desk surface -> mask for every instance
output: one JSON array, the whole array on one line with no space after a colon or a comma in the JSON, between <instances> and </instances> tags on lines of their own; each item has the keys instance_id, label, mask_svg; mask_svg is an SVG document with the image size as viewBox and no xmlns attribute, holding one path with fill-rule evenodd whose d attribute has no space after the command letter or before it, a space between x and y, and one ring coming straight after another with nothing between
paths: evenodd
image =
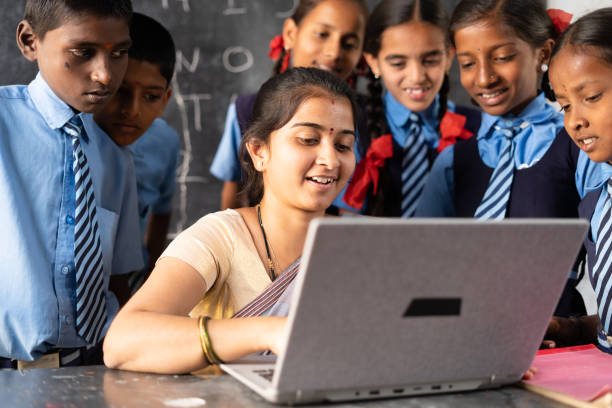
<instances>
[{"instance_id":1,"label":"desk surface","mask_svg":"<svg viewBox=\"0 0 612 408\"><path fill-rule=\"evenodd\" d=\"M41 369L24 371L8 370L0 370L0 407L42 407L47 408L82 407L204 407L208 408L223 407L271 407L264 400L228 375L202 377L191 375L160 375L137 373L107 369L102 366L70 367L55 369ZM466 393L395 399L366 402L327 405L327 407L365 406L390 408L395 407L431 408L440 407L466 408L479 407L543 407L550 408L564 406L545 398L516 387L506 387L501 389Z\"/></svg>"}]
</instances>

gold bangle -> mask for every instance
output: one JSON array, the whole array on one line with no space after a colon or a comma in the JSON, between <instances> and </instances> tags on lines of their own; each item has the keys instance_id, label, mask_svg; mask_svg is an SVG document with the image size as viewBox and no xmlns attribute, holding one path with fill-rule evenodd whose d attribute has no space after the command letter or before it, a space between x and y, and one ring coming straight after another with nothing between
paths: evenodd
<instances>
[{"instance_id":1,"label":"gold bangle","mask_svg":"<svg viewBox=\"0 0 612 408\"><path fill-rule=\"evenodd\" d=\"M203 319L204 333L207 349L210 353L210 355L215 364L221 364L225 363L222 359L221 360L215 352L210 339L207 328L208 321L212 319L208 316L205 316Z\"/></svg>"},{"instance_id":2,"label":"gold bangle","mask_svg":"<svg viewBox=\"0 0 612 408\"><path fill-rule=\"evenodd\" d=\"M206 336L205 329L204 320L205 316L200 316L198 319L198 326L199 330L201 347L205 358L209 366L210 365L214 365L214 363L210 355L207 344L205 334Z\"/></svg>"}]
</instances>

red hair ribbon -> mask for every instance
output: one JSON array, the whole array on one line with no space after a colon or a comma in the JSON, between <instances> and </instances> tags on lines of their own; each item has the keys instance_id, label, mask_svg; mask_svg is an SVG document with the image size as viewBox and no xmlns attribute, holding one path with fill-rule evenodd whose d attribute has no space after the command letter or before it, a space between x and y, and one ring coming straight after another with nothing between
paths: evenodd
<instances>
[{"instance_id":1,"label":"red hair ribbon","mask_svg":"<svg viewBox=\"0 0 612 408\"><path fill-rule=\"evenodd\" d=\"M465 125L467 120L465 116L455 113L447 111L441 121L440 126L441 138L438 145L438 152L442 152L447 147L454 144L459 140L467 139L473 135L473 133L465 129Z\"/></svg>"},{"instance_id":2,"label":"red hair ribbon","mask_svg":"<svg viewBox=\"0 0 612 408\"><path fill-rule=\"evenodd\" d=\"M383 136L373 139L367 152L365 157L361 159L357 165L350 183L344 195L343 200L350 206L357 209L362 209L369 185L373 184L373 193L376 194L378 185L379 175L379 168L384 165L386 159L392 157L393 153L392 138L391 134L385 134Z\"/></svg>"},{"instance_id":3,"label":"red hair ribbon","mask_svg":"<svg viewBox=\"0 0 612 408\"><path fill-rule=\"evenodd\" d=\"M561 35L568 27L571 23L573 16L572 14L560 9L548 9L547 12L553 23L558 35Z\"/></svg>"},{"instance_id":4,"label":"red hair ribbon","mask_svg":"<svg viewBox=\"0 0 612 408\"><path fill-rule=\"evenodd\" d=\"M269 46L269 50L268 55L272 60L277 61L280 57L284 48L284 41L282 35L277 35L270 41ZM283 61L280 72L284 71L288 68L289 64L290 57L290 53L287 51L284 56Z\"/></svg>"}]
</instances>

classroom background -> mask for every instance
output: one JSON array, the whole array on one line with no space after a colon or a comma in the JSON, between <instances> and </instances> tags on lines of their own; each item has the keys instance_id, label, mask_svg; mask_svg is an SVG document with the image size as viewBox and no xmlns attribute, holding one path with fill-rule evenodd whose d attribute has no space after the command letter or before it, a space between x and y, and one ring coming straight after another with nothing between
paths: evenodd
<instances>
[{"instance_id":1,"label":"classroom background","mask_svg":"<svg viewBox=\"0 0 612 408\"><path fill-rule=\"evenodd\" d=\"M222 183L209 173L209 167L222 134L227 106L240 94L253 93L271 74L273 63L267 56L269 42L275 35L280 34L284 19L290 16L298 0L133 0L134 10L147 14L161 22L173 35L177 50L176 74L173 83L173 96L163 117L179 134L181 141L181 154L177 171L177 191L174 198L170 239L204 215L219 209ZM3 12L0 21L0 54L3 60L0 76L0 85L29 83L36 75L36 67L21 56L15 42L15 30L22 17L25 1L0 0ZM602 7L612 5L612 0L591 0L580 2L573 0L548 0L548 7L559 8L578 14ZM459 84L457 67L455 62L451 72L451 99L460 104L469 105L469 98ZM459 0L443 0L450 12ZM379 0L367 0L371 10Z\"/></svg>"}]
</instances>

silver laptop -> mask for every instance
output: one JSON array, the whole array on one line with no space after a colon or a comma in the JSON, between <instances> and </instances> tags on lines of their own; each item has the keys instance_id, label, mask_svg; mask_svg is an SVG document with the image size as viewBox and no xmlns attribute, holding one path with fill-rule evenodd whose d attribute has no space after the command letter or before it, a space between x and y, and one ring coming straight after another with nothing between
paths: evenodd
<instances>
[{"instance_id":1,"label":"silver laptop","mask_svg":"<svg viewBox=\"0 0 612 408\"><path fill-rule=\"evenodd\" d=\"M284 350L275 362L259 363L244 361L221 367L271 402L292 404L325 401L354 400L461 391L494 387L518 381L529 367L542 339L588 227L584 220L532 219L486 222L469 219L391 219L346 217L318 219L310 224L288 319L288 334Z\"/></svg>"}]
</instances>

